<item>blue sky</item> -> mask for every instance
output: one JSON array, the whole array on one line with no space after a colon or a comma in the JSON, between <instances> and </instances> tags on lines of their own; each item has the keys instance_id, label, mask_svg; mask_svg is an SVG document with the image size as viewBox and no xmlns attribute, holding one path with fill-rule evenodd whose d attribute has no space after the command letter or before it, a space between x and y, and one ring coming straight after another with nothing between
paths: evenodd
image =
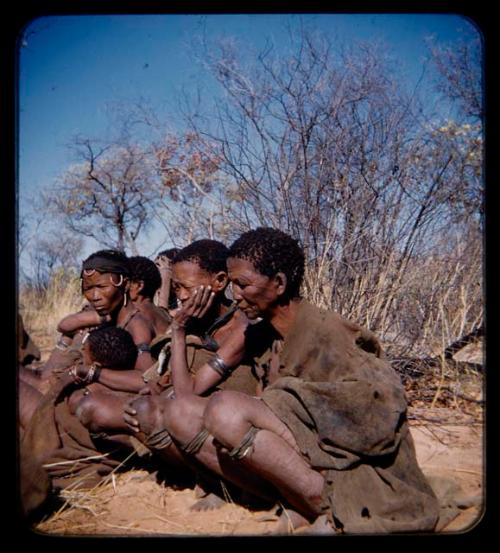
<instances>
[{"instance_id":1,"label":"blue sky","mask_svg":"<svg viewBox=\"0 0 500 553\"><path fill-rule=\"evenodd\" d=\"M208 37L234 36L246 51L263 46L266 35L278 46L285 44L283 23L299 24L300 20L318 28L345 44L359 40L379 40L385 42L395 61L401 63L409 87L419 77L426 55L425 39L432 36L438 43L450 43L475 36L478 32L468 19L449 14L341 14L273 15L212 15L86 16L53 16L34 20L25 30L20 42L19 57L19 170L18 185L21 218L34 191L50 184L72 161L66 145L75 133L94 137L103 136L107 131L106 107L111 102L134 99L141 96L166 113L174 109L182 86L188 87L198 79L199 71L189 56L188 42L204 29ZM150 255L156 246L152 243L149 251L143 255Z\"/></svg>"}]
</instances>

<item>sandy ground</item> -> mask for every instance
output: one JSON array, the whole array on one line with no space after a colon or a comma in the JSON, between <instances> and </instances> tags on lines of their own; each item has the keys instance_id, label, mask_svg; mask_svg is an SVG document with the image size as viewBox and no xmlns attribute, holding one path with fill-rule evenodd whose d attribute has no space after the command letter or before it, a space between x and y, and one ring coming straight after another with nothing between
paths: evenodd
<instances>
[{"instance_id":1,"label":"sandy ground","mask_svg":"<svg viewBox=\"0 0 500 553\"><path fill-rule=\"evenodd\" d=\"M37 525L36 531L53 535L146 536L261 536L271 531L277 525L274 510L264 511L251 511L234 503L228 495L226 503L220 509L197 512L189 509L197 500L192 486L176 489L157 480L154 474L147 471L135 469L124 473L114 475L111 481L91 491L71 492L66 495L67 503L62 509ZM467 495L481 493L483 488L483 437L482 426L477 418L451 409L427 409L421 408L410 411L411 430L415 443L419 464L430 481L437 476L445 476L460 485ZM479 520L482 508L474 506L463 510L443 531L456 533L467 531Z\"/></svg>"}]
</instances>

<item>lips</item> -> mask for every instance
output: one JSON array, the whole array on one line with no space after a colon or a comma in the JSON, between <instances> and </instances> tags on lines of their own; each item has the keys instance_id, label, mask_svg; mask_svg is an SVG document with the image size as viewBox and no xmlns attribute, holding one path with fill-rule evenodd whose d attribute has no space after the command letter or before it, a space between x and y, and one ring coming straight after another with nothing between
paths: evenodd
<instances>
[{"instance_id":1,"label":"lips","mask_svg":"<svg viewBox=\"0 0 500 553\"><path fill-rule=\"evenodd\" d=\"M255 306L250 306L248 305L244 307L239 306L239 308L246 316L250 318L250 316L257 316L257 314Z\"/></svg>"}]
</instances>

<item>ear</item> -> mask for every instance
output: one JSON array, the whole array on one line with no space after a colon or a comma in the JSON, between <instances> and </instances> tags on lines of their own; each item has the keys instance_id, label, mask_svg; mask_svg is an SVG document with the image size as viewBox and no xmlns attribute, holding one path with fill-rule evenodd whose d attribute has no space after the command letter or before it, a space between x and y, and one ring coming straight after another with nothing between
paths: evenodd
<instances>
[{"instance_id":1,"label":"ear","mask_svg":"<svg viewBox=\"0 0 500 553\"><path fill-rule=\"evenodd\" d=\"M136 290L138 294L139 293L144 289L144 281L142 280L138 280L140 281L134 281L134 283L132 283L136 286Z\"/></svg>"},{"instance_id":2,"label":"ear","mask_svg":"<svg viewBox=\"0 0 500 553\"><path fill-rule=\"evenodd\" d=\"M211 285L214 292L219 292L225 289L228 283L228 277L227 273L223 271L220 271L211 277Z\"/></svg>"},{"instance_id":3,"label":"ear","mask_svg":"<svg viewBox=\"0 0 500 553\"><path fill-rule=\"evenodd\" d=\"M276 291L278 295L278 296L282 296L285 292L287 287L287 278L284 272L277 272L273 278L276 286Z\"/></svg>"}]
</instances>

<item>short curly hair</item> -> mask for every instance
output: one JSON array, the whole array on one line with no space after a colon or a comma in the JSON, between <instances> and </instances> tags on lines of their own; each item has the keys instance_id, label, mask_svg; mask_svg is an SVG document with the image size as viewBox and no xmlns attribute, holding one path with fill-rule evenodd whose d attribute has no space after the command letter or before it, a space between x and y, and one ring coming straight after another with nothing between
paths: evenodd
<instances>
[{"instance_id":1,"label":"short curly hair","mask_svg":"<svg viewBox=\"0 0 500 553\"><path fill-rule=\"evenodd\" d=\"M300 297L300 290L304 274L305 258L303 250L297 241L289 235L277 229L266 227L260 227L242 234L229 248L229 257L239 258L251 262L257 271L266 276L271 277L282 271L287 276L287 287L282 299L291 299Z\"/></svg>"},{"instance_id":2,"label":"short curly hair","mask_svg":"<svg viewBox=\"0 0 500 553\"><path fill-rule=\"evenodd\" d=\"M229 251L227 247L222 242L208 239L201 239L190 244L178 252L172 261L173 264L185 261L196 263L201 268L209 273L213 274L222 271L227 272L227 259Z\"/></svg>"},{"instance_id":3,"label":"short curly hair","mask_svg":"<svg viewBox=\"0 0 500 553\"><path fill-rule=\"evenodd\" d=\"M130 281L136 282L143 281L144 286L141 292L142 296L153 299L154 296L157 290L161 285L161 275L157 266L151 259L143 256L133 256L128 259L130 273L129 276Z\"/></svg>"},{"instance_id":4,"label":"short curly hair","mask_svg":"<svg viewBox=\"0 0 500 553\"><path fill-rule=\"evenodd\" d=\"M108 326L95 329L89 332L87 340L90 353L94 361L99 363L104 367L121 370L129 370L134 369L138 354L138 350L130 333L126 330L122 328L114 326Z\"/></svg>"}]
</instances>

